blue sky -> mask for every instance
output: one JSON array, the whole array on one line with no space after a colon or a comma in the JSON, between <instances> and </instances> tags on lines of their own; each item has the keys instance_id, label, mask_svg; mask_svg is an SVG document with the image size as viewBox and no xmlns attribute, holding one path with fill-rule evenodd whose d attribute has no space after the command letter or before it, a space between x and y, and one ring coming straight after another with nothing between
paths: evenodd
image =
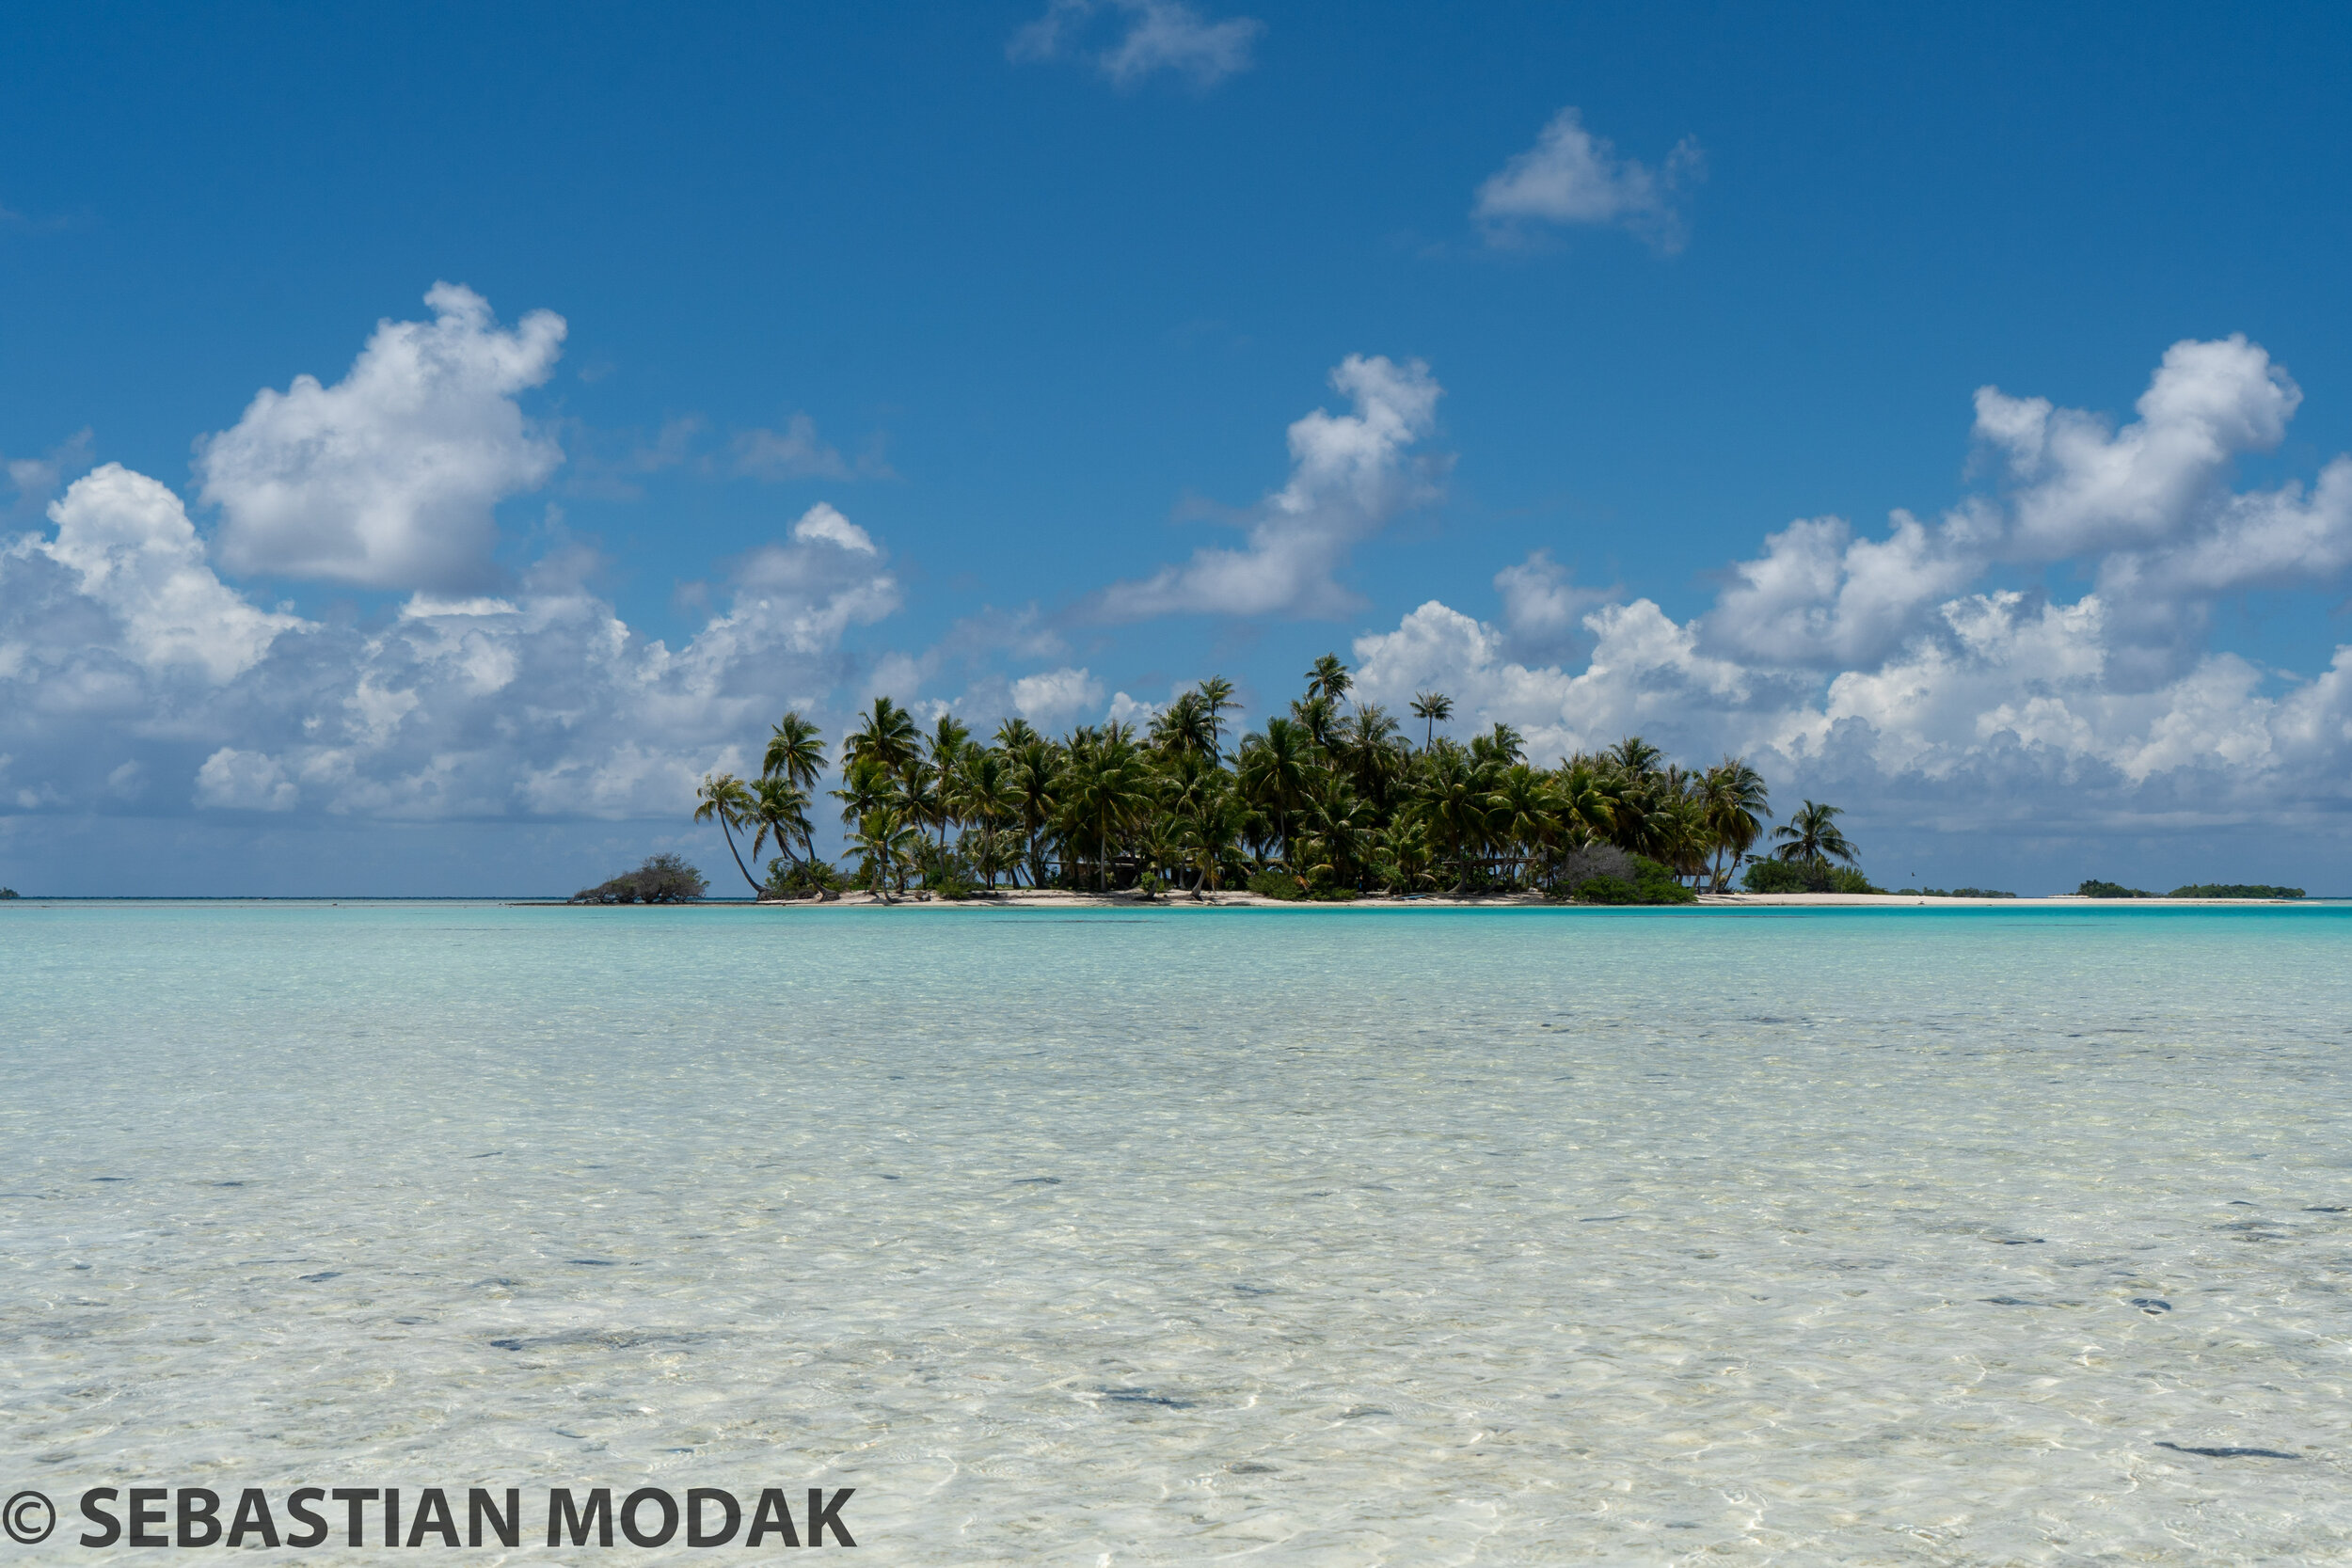
<instances>
[{"instance_id":1,"label":"blue sky","mask_svg":"<svg viewBox=\"0 0 2352 1568\"><path fill-rule=\"evenodd\" d=\"M1093 721L1223 671L1265 712L1330 648L1391 700L1434 683L1556 751L1640 729L1689 758L1755 754L1781 798L1838 800L1879 877L2055 888L2085 876L2352 881L2352 658L2341 666L2352 510L2323 479L2352 441L2345 78L2352 27L2331 8L1309 8L1037 3L926 9L83 8L0 21L1 384L0 881L72 893L566 891L652 847L707 847L677 822L694 778L746 752L787 701L839 719L873 689L967 714ZM1920 519L1911 545L1879 551L1898 507Z\"/></svg>"}]
</instances>

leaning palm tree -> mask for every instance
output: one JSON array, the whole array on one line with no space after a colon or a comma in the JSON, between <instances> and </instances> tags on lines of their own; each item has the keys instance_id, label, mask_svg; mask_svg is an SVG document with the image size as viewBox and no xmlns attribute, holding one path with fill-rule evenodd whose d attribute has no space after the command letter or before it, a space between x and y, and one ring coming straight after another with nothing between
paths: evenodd
<instances>
[{"instance_id":1,"label":"leaning palm tree","mask_svg":"<svg viewBox=\"0 0 2352 1568\"><path fill-rule=\"evenodd\" d=\"M787 710L774 726L763 760L762 776L779 776L801 790L812 790L824 768L827 755L819 728L794 710Z\"/></svg>"},{"instance_id":2,"label":"leaning palm tree","mask_svg":"<svg viewBox=\"0 0 2352 1568\"><path fill-rule=\"evenodd\" d=\"M1775 853L1780 860L1823 864L1834 859L1851 864L1857 863L1857 853L1834 820L1843 814L1842 808L1806 800L1787 823L1775 829L1771 836L1781 843Z\"/></svg>"},{"instance_id":3,"label":"leaning palm tree","mask_svg":"<svg viewBox=\"0 0 2352 1568\"><path fill-rule=\"evenodd\" d=\"M739 778L730 772L705 776L697 789L697 806L692 819L697 822L715 820L721 825L736 864L756 895L760 885L750 876L733 838L734 829L751 823L757 816L757 802Z\"/></svg>"},{"instance_id":4,"label":"leaning palm tree","mask_svg":"<svg viewBox=\"0 0 2352 1568\"><path fill-rule=\"evenodd\" d=\"M807 809L810 799L805 792L778 774L765 775L750 786L754 804L752 815L756 825L752 856L756 862L764 845L771 840L780 858L793 856L792 840L796 837L805 846L813 833Z\"/></svg>"},{"instance_id":5,"label":"leaning palm tree","mask_svg":"<svg viewBox=\"0 0 2352 1568\"><path fill-rule=\"evenodd\" d=\"M794 710L787 710L773 727L763 759L762 779L778 778L807 799L811 797L827 762L826 751L819 728ZM802 858L814 862L813 832L803 816Z\"/></svg>"},{"instance_id":6,"label":"leaning palm tree","mask_svg":"<svg viewBox=\"0 0 2352 1568\"><path fill-rule=\"evenodd\" d=\"M1425 720L1424 752L1434 745L1434 723L1449 721L1453 710L1453 700L1445 694L1438 692L1422 692L1416 694L1411 704L1411 713Z\"/></svg>"}]
</instances>

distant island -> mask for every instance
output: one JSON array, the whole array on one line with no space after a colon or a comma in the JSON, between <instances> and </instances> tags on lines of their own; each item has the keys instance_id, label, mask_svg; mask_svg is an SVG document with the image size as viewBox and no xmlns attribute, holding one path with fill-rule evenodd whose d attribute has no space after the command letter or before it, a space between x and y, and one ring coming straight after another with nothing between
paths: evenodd
<instances>
[{"instance_id":1,"label":"distant island","mask_svg":"<svg viewBox=\"0 0 2352 1568\"><path fill-rule=\"evenodd\" d=\"M1444 692L1419 692L1409 705L1421 736L1379 704L1349 703L1353 676L1335 654L1307 671L1303 694L1229 748L1233 686L1215 677L1183 692L1141 728L1116 721L1049 737L1014 717L983 742L950 713L925 729L889 696L877 696L842 742L836 802L853 861L840 867L815 852L818 786L831 760L822 732L795 710L771 726L758 776L706 775L698 789L694 821L717 825L745 886L760 900L832 899L857 889L881 901L969 898L1017 890L1194 897L1232 891L1282 901L1505 895L1593 904L1677 904L1733 890L1760 895L1887 895L1864 873L1835 805L1807 800L1772 830L1767 784L1742 757L1684 768L1638 736L1543 767L1529 759L1521 734L1500 722L1465 742L1436 733L1454 705ZM708 895L702 873L672 854L574 895L579 904L682 903ZM2301 898L2303 890L2217 883L2175 889L2177 898ZM1911 898L2015 899L2011 892L1965 887L1899 890ZM2152 893L2087 880L2078 896L2147 899Z\"/></svg>"},{"instance_id":2,"label":"distant island","mask_svg":"<svg viewBox=\"0 0 2352 1568\"><path fill-rule=\"evenodd\" d=\"M2258 884L2196 884L2180 887L2164 895L2106 881L2093 879L2082 882L2077 889L2078 896L2105 899L2143 899L2160 896L2185 899L2255 899L2259 900L2301 899L2306 895L2304 889Z\"/></svg>"},{"instance_id":3,"label":"distant island","mask_svg":"<svg viewBox=\"0 0 2352 1568\"><path fill-rule=\"evenodd\" d=\"M919 895L959 899L1013 888L1193 896L1237 889L1281 900L1343 901L1373 894L1529 894L1595 904L1675 904L1730 888L1737 873L1751 891L1881 893L1861 871L1835 805L1807 800L1772 832L1766 781L1739 756L1698 768L1674 763L1639 736L1543 766L1528 758L1522 735L1502 723L1464 742L1436 733L1454 705L1444 692L1418 693L1406 721L1377 704L1349 703L1353 676L1335 654L1307 671L1303 693L1262 728L1232 738L1233 686L1220 677L1200 682L1139 727L1115 721L1050 737L1015 717L984 741L950 714L925 729L889 696L877 697L842 742L836 802L854 862L838 867L815 853L813 819L829 752L818 728L794 711L771 727L758 777L706 776L694 820L718 825L744 883L763 899L824 898L858 887L885 901ZM616 878L576 901L631 901L632 884Z\"/></svg>"}]
</instances>

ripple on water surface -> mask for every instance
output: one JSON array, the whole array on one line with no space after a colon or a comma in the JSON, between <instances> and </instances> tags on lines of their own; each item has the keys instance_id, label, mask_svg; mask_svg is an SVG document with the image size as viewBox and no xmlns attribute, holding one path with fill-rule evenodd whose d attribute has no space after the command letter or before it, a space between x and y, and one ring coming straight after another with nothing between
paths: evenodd
<instances>
[{"instance_id":1,"label":"ripple on water surface","mask_svg":"<svg viewBox=\"0 0 2352 1568\"><path fill-rule=\"evenodd\" d=\"M9 910L0 971L13 1031L1 1092L9 1443L23 1484L567 1484L857 1487L845 1516L880 1562L1191 1561L1247 1552L1279 1562L2283 1562L2352 1558L2345 1344L2352 1341L2352 1140L2346 1137L2352 919L2341 911L2112 912L1179 911L1106 919L938 911L588 911L446 907Z\"/></svg>"}]
</instances>

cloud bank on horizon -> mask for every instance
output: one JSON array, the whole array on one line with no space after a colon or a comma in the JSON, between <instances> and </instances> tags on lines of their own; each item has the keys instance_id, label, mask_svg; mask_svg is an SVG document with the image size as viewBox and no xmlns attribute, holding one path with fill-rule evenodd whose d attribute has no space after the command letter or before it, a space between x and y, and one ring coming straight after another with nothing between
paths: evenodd
<instances>
[{"instance_id":1,"label":"cloud bank on horizon","mask_svg":"<svg viewBox=\"0 0 2352 1568\"><path fill-rule=\"evenodd\" d=\"M1015 711L1042 725L1143 716L1151 706L1071 662L1055 616L972 617L930 648L856 647L853 630L888 626L904 599L885 545L825 501L733 564L719 607L681 647L642 634L588 587L594 556L559 543L508 578L492 565L497 503L546 484L564 454L519 401L550 373L565 324L543 310L506 329L470 290L437 285L429 322L381 323L342 381L259 393L236 426L199 443L198 504L217 515L209 539L170 487L112 463L78 475L0 558L0 786L18 812L79 814L103 801L144 814L398 821L675 817L705 770L746 767L768 724L789 705L839 723L871 691L958 711L982 726ZM1971 434L1987 464L1987 485L1932 519L1898 511L1876 535L1834 516L1795 520L1730 567L1711 607L1678 622L1650 598L1580 587L1546 551L1497 570L1494 620L1432 599L1352 641L1362 697L1397 706L1423 689L1453 694L1457 730L1507 721L1545 758L1641 733L1689 758L1747 753L1786 795L1828 793L1963 832L2030 818L2043 831L2167 832L2233 822L2305 823L2344 811L2352 750L2352 645L2316 671L2272 671L2209 644L2216 608L2249 589L2330 590L2352 565L2352 456L2267 488L2235 488L2236 463L2280 446L2302 393L2259 345L2235 337L2169 347L2126 423L1984 387ZM1311 410L1289 426L1290 474L1244 520L1246 541L1106 585L1058 620L1096 627L1168 615L1338 619L1361 613L1348 562L1404 510L1438 496L1446 463L1431 447L1441 388L1427 365L1353 354L1329 372L1347 411ZM233 584L241 575L358 584L407 595L376 625L306 619ZM2072 568L2090 584L2070 602L2034 584ZM28 466L20 486L64 478Z\"/></svg>"}]
</instances>

